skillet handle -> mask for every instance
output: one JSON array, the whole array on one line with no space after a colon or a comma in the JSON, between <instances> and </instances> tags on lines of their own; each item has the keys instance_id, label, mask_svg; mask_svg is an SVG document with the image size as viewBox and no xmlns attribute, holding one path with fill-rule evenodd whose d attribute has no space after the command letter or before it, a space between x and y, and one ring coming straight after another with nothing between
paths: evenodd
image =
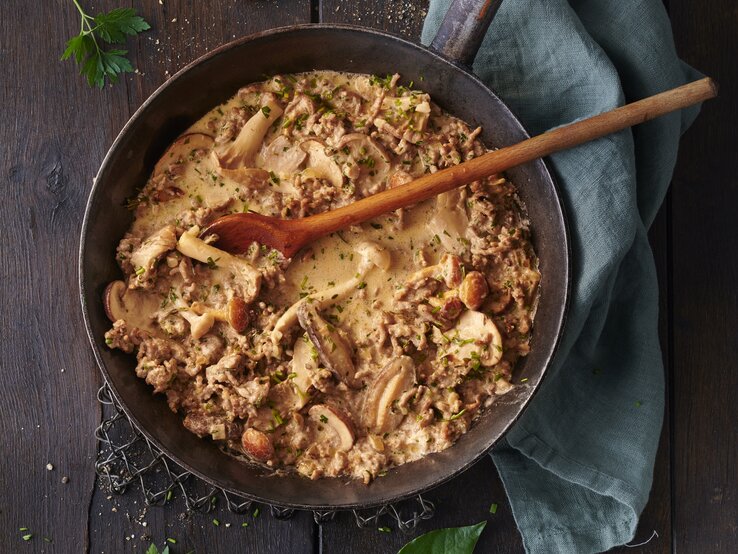
<instances>
[{"instance_id":1,"label":"skillet handle","mask_svg":"<svg viewBox=\"0 0 738 554\"><path fill-rule=\"evenodd\" d=\"M452 61L464 66L470 67L485 36L486 32L500 5L503 0L453 0L439 29L430 46L434 50L440 53Z\"/></svg>"}]
</instances>

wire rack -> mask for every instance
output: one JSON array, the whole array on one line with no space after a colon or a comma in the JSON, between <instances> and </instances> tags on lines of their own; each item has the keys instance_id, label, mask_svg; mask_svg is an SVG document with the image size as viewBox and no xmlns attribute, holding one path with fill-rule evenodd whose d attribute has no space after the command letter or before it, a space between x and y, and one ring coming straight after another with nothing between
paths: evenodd
<instances>
[{"instance_id":1,"label":"wire rack","mask_svg":"<svg viewBox=\"0 0 738 554\"><path fill-rule=\"evenodd\" d=\"M102 406L103 418L95 433L98 444L98 449L95 470L104 488L115 494L123 494L130 488L139 488L147 505L158 506L166 505L176 497L183 498L188 511L208 513L220 508L219 498L223 499L228 510L234 513L241 514L251 510L255 502L213 486L180 467L153 444L140 432L125 414L105 382L98 391L98 399ZM398 530L410 534L421 521L433 518L435 507L432 502L419 495L412 499L367 510L351 510L357 527L380 527L380 519L387 517L393 520ZM296 510L275 505L269 505L270 513L275 519L284 520L292 517ZM316 524L322 524L334 519L338 511L312 511Z\"/></svg>"}]
</instances>

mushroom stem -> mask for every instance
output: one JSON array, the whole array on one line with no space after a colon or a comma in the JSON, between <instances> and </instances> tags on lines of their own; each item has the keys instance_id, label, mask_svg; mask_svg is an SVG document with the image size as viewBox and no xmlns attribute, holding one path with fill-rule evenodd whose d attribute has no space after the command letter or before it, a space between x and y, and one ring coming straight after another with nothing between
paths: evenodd
<instances>
[{"instance_id":1,"label":"mushroom stem","mask_svg":"<svg viewBox=\"0 0 738 554\"><path fill-rule=\"evenodd\" d=\"M229 169L248 166L252 161L270 127L283 112L282 108L275 99L270 98L244 125L235 140L222 149L215 150L214 154L220 166Z\"/></svg>"},{"instance_id":2,"label":"mushroom stem","mask_svg":"<svg viewBox=\"0 0 738 554\"><path fill-rule=\"evenodd\" d=\"M261 283L261 273L246 261L208 244L197 237L200 229L196 226L182 234L177 244L177 250L184 255L201 262L230 269L237 277L241 277L247 283L244 292L244 302L249 303L255 299L258 294Z\"/></svg>"}]
</instances>

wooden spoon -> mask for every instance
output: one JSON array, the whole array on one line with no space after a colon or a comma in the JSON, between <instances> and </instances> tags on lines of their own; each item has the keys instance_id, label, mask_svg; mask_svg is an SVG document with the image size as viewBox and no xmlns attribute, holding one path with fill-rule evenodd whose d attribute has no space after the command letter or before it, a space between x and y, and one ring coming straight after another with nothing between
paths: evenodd
<instances>
[{"instance_id":1,"label":"wooden spoon","mask_svg":"<svg viewBox=\"0 0 738 554\"><path fill-rule=\"evenodd\" d=\"M278 250L287 258L293 257L301 248L322 236L374 218L397 209L409 206L461 186L558 151L564 150L717 96L717 85L711 78L699 80L586 119L555 129L513 145L496 150L460 164L421 177L409 183L372 195L340 208L304 218L287 220L253 213L242 213L223 216L203 230L202 235L218 234L217 247L235 253L244 252L254 241Z\"/></svg>"}]
</instances>

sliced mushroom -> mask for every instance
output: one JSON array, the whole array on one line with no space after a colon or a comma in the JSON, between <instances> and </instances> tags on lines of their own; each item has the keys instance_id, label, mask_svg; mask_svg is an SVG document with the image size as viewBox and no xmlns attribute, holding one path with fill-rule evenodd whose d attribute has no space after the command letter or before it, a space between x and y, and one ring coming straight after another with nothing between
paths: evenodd
<instances>
[{"instance_id":1,"label":"sliced mushroom","mask_svg":"<svg viewBox=\"0 0 738 554\"><path fill-rule=\"evenodd\" d=\"M233 169L224 168L218 166L217 171L223 176L235 182L249 190L259 190L265 188L270 177L268 172L264 169L240 167Z\"/></svg>"},{"instance_id":2,"label":"sliced mushroom","mask_svg":"<svg viewBox=\"0 0 738 554\"><path fill-rule=\"evenodd\" d=\"M350 159L359 166L359 173L362 177L361 182L365 189L363 193L375 192L374 188L387 177L390 167L391 160L385 149L376 141L363 133L351 133L342 137L338 145L343 152L347 152Z\"/></svg>"},{"instance_id":3,"label":"sliced mushroom","mask_svg":"<svg viewBox=\"0 0 738 554\"><path fill-rule=\"evenodd\" d=\"M296 409L300 409L305 406L309 399L308 391L312 384L311 372L317 368L318 355L317 350L307 337L303 336L298 338L293 347L293 355L290 365L290 369L295 375L292 381L293 385L296 390L297 401L297 405Z\"/></svg>"},{"instance_id":4,"label":"sliced mushroom","mask_svg":"<svg viewBox=\"0 0 738 554\"><path fill-rule=\"evenodd\" d=\"M300 146L308 155L307 168L305 174L319 178L326 179L336 188L341 188L343 181L343 175L340 168L331 157L327 155L325 151L326 147L323 143L315 139L311 139L302 142Z\"/></svg>"},{"instance_id":5,"label":"sliced mushroom","mask_svg":"<svg viewBox=\"0 0 738 554\"><path fill-rule=\"evenodd\" d=\"M234 274L241 287L241 296L244 302L248 304L252 302L259 293L262 277L261 273L245 260L210 245L198 238L199 228L194 227L182 234L177 244L177 250L188 257L216 267L213 271L226 271Z\"/></svg>"},{"instance_id":6,"label":"sliced mushroom","mask_svg":"<svg viewBox=\"0 0 738 554\"><path fill-rule=\"evenodd\" d=\"M130 255L130 261L135 271L135 278L131 280L130 288L147 287L150 283L151 279L156 270L156 266L160 259L167 253L175 248L177 243L175 228L172 224L163 227L145 239L137 249Z\"/></svg>"},{"instance_id":7,"label":"sliced mushroom","mask_svg":"<svg viewBox=\"0 0 738 554\"><path fill-rule=\"evenodd\" d=\"M156 164L152 174L152 178L156 177L164 173L174 164L182 164L199 159L212 149L214 142L213 136L201 133L190 133L181 136L169 147Z\"/></svg>"},{"instance_id":8,"label":"sliced mushroom","mask_svg":"<svg viewBox=\"0 0 738 554\"><path fill-rule=\"evenodd\" d=\"M299 323L307 333L311 341L318 351L318 356L322 365L331 371L343 382L350 387L355 388L361 387L361 383L355 380L355 367L353 361L353 349L350 343L338 329L324 320L318 313L313 304L305 303L300 306L297 312Z\"/></svg>"},{"instance_id":9,"label":"sliced mushroom","mask_svg":"<svg viewBox=\"0 0 738 554\"><path fill-rule=\"evenodd\" d=\"M272 458L274 454L274 448L270 437L264 433L254 428L247 428L243 433L241 437L241 444L244 451L258 461L265 462Z\"/></svg>"},{"instance_id":10,"label":"sliced mushroom","mask_svg":"<svg viewBox=\"0 0 738 554\"><path fill-rule=\"evenodd\" d=\"M408 277L407 282L412 283L425 279L432 278L443 280L446 285L449 289L454 289L462 283L462 278L463 274L461 260L458 256L451 254L445 253L441 258L438 264L425 267L415 272Z\"/></svg>"},{"instance_id":11,"label":"sliced mushroom","mask_svg":"<svg viewBox=\"0 0 738 554\"><path fill-rule=\"evenodd\" d=\"M309 303L318 310L327 304L333 303L351 292L356 291L356 287L361 283L371 268L378 267L385 270L390 268L391 262L390 253L376 243L365 241L355 246L355 251L361 258L355 276L340 284L322 291L310 294L296 302L286 310L276 323L272 333L273 343L278 344L285 332L297 322L297 311L303 305Z\"/></svg>"},{"instance_id":12,"label":"sliced mushroom","mask_svg":"<svg viewBox=\"0 0 738 554\"><path fill-rule=\"evenodd\" d=\"M113 324L119 320L123 320L131 327L146 331L155 336L161 335L155 324L154 319L146 314L154 314L159 307L161 299L153 294L146 293L142 291L129 289L124 281L118 280L110 283L106 288L103 295L103 301L106 314Z\"/></svg>"},{"instance_id":13,"label":"sliced mushroom","mask_svg":"<svg viewBox=\"0 0 738 554\"><path fill-rule=\"evenodd\" d=\"M260 155L259 166L275 173L281 177L287 177L296 173L308 155L305 150L297 146L285 135L280 135L267 146L262 151Z\"/></svg>"},{"instance_id":14,"label":"sliced mushroom","mask_svg":"<svg viewBox=\"0 0 738 554\"><path fill-rule=\"evenodd\" d=\"M338 449L345 452L351 449L355 440L355 435L351 418L343 411L335 407L324 404L319 404L311 407L308 413L311 419L320 427L331 430L338 440Z\"/></svg>"},{"instance_id":15,"label":"sliced mushroom","mask_svg":"<svg viewBox=\"0 0 738 554\"><path fill-rule=\"evenodd\" d=\"M220 167L228 169L235 169L239 167L247 167L252 165L255 156L264 138L270 127L284 112L278 102L273 98L268 98L264 106L260 107L257 111L244 125L234 141L218 148L213 152Z\"/></svg>"},{"instance_id":16,"label":"sliced mushroom","mask_svg":"<svg viewBox=\"0 0 738 554\"><path fill-rule=\"evenodd\" d=\"M384 367L371 384L364 402L363 413L367 427L375 433L380 435L391 431L398 427L406 415L399 410L396 405L402 395L413 387L416 379L414 362L409 356L402 356L393 360Z\"/></svg>"},{"instance_id":17,"label":"sliced mushroom","mask_svg":"<svg viewBox=\"0 0 738 554\"><path fill-rule=\"evenodd\" d=\"M489 317L478 311L468 310L462 314L453 330L448 333L452 341L447 355L450 360L457 362L464 362L477 357L483 366L494 366L501 360L503 352L502 338L497 327Z\"/></svg>"},{"instance_id":18,"label":"sliced mushroom","mask_svg":"<svg viewBox=\"0 0 738 554\"><path fill-rule=\"evenodd\" d=\"M427 227L432 236L437 236L446 251L453 253L460 254L466 251L468 243L466 236L468 224L468 218L458 190L454 190L437 196L433 215L427 223Z\"/></svg>"}]
</instances>

